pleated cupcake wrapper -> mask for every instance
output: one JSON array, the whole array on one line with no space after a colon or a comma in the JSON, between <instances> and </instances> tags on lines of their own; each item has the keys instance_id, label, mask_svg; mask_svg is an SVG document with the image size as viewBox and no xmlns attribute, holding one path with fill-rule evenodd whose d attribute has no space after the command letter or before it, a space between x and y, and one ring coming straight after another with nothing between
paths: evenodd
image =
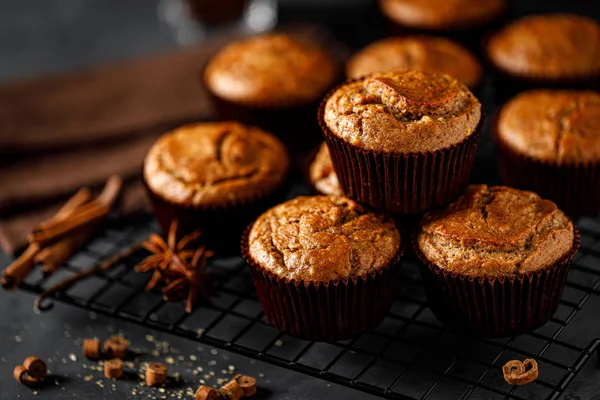
<instances>
[{"instance_id":1,"label":"pleated cupcake wrapper","mask_svg":"<svg viewBox=\"0 0 600 400\"><path fill-rule=\"evenodd\" d=\"M553 201L565 212L572 216L598 213L600 209L600 162L580 163L553 163L549 161L537 160L531 157L517 153L502 142L497 133L497 113L492 122L492 132L499 151L498 158L498 168L502 182L507 185L536 192L542 197Z\"/></svg>"},{"instance_id":2,"label":"pleated cupcake wrapper","mask_svg":"<svg viewBox=\"0 0 600 400\"><path fill-rule=\"evenodd\" d=\"M455 328L477 336L492 337L505 337L530 332L543 325L554 315L559 304L568 275L571 269L573 259L579 247L580 238L578 229L574 225L575 233L572 249L555 264L538 271L519 276L495 278L473 277L446 271L430 262L420 250L415 232L411 235L412 249L421 262L420 269L429 304L435 315L443 322Z\"/></svg>"},{"instance_id":3,"label":"pleated cupcake wrapper","mask_svg":"<svg viewBox=\"0 0 600 400\"><path fill-rule=\"evenodd\" d=\"M276 204L284 198L284 188L285 182L282 182L272 190L258 193L251 198L236 200L208 206L188 206L172 202L153 192L144 180L144 185L149 195L155 216L165 236L173 219L177 219L179 224L178 231L178 237L198 229L202 232L201 240L211 248L222 254L239 254L239 240L247 224L268 208Z\"/></svg>"},{"instance_id":4,"label":"pleated cupcake wrapper","mask_svg":"<svg viewBox=\"0 0 600 400\"><path fill-rule=\"evenodd\" d=\"M432 152L416 153L388 153L363 149L344 140L333 133L327 126L324 120L324 110L328 96L322 101L318 114L319 122L329 148L336 173L344 192L347 196L381 211L391 213L418 214L432 207L445 205L459 195L467 186L470 172L474 162L478 140L484 121L483 113L475 132L458 144Z\"/></svg>"},{"instance_id":5,"label":"pleated cupcake wrapper","mask_svg":"<svg viewBox=\"0 0 600 400\"><path fill-rule=\"evenodd\" d=\"M270 323L280 331L305 340L326 341L335 341L353 338L379 325L391 307L399 275L400 261L406 246L405 241L395 258L386 267L362 277L324 282L305 282L281 278L256 263L250 255L248 238L252 224L246 230L242 238L242 254L249 266L253 282L264 313Z\"/></svg>"}]
</instances>

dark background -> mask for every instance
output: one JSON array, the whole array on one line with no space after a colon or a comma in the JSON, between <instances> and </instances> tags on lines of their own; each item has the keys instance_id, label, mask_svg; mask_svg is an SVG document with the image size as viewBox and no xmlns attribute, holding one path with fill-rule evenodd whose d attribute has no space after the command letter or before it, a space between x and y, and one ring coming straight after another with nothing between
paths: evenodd
<instances>
[{"instance_id":1,"label":"dark background","mask_svg":"<svg viewBox=\"0 0 600 400\"><path fill-rule=\"evenodd\" d=\"M0 399L24 398L59 399L83 398L90 399L134 399L134 389L141 398L168 396L177 396L177 390L194 387L207 371L216 371L207 383L214 383L231 364L236 371L256 376L262 389L260 398L287 399L325 399L374 398L340 386L217 350L216 355L210 347L107 318L68 306L58 304L52 312L37 316L32 309L33 296L20 292L8 293L0 290ZM78 69L162 51L177 46L168 27L156 17L156 0L0 0L0 81ZM91 364L80 356L80 339L92 336L105 337L114 332L122 332L132 341L132 345L146 352L156 350L157 339L169 342L177 366L172 366L170 372L180 372L185 383L164 393L136 389L138 380L99 384L102 373L89 368ZM327 25L337 38L353 49L384 35L383 23L373 2L357 0L281 0L280 5L280 22L307 20ZM12 377L12 369L30 354L51 361L48 365L52 374L45 386L35 390L18 385ZM518 14L567 10L599 18L600 2L593 0L559 1L517 1ZM583 400L600 399L600 369L592 359L585 367L563 396L565 400ZM586 305L587 312L578 316L570 327L575 335L599 337L600 298L594 295ZM205 370L196 376L188 371L202 366ZM0 253L0 265L5 266L8 260ZM185 362L176 359L180 354L186 358ZM488 152L489 146L482 146L483 152Z\"/></svg>"}]
</instances>

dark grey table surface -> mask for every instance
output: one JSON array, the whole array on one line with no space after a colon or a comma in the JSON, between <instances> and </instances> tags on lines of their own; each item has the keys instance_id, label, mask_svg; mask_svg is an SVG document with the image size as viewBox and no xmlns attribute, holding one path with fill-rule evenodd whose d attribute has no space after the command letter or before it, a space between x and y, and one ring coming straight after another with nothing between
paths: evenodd
<instances>
[{"instance_id":1,"label":"dark grey table surface","mask_svg":"<svg viewBox=\"0 0 600 400\"><path fill-rule=\"evenodd\" d=\"M59 304L49 314L37 315L32 310L33 296L25 292L0 292L0 398L84 399L186 398L186 391L196 388L202 378L211 384L230 376L232 371L255 375L261 388L259 398L286 399L366 399L374 397L311 377L169 335L150 331L146 328L94 314L71 306ZM0 0L0 81L37 76L53 72L71 70L156 52L177 46L169 30L156 16L156 0ZM81 357L81 339L92 336L104 337L116 332L124 334L141 353L152 354L172 362L171 371L181 374L181 380L163 392L138 387L136 379L114 382L106 381L94 365ZM378 36L382 27L361 16L374 10L367 0L339 1L288 1L281 1L281 19L311 18L327 23L339 37L351 46L361 45ZM48 361L51 376L42 387L35 389L19 386L12 377L12 369L30 355L36 355ZM600 369L592 358L561 398L572 400L600 400ZM572 337L600 337L600 329L597 317L600 313L600 298L594 295L585 307L597 318L578 316L569 327ZM561 11L565 9L565 1L538 1L518 2L522 11ZM597 1L577 0L569 2L567 9L598 17ZM0 265L4 266L8 260L0 253ZM354 24L354 29L348 33L347 20ZM343 12L347 19L339 17Z\"/></svg>"}]
</instances>

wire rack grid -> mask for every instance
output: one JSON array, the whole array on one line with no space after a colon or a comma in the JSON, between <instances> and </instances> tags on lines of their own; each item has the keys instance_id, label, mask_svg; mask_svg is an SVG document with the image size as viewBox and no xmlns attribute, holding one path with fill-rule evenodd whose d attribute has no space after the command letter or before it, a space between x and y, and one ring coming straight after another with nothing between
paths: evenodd
<instances>
[{"instance_id":1,"label":"wire rack grid","mask_svg":"<svg viewBox=\"0 0 600 400\"><path fill-rule=\"evenodd\" d=\"M199 303L191 314L186 314L182 304L163 302L159 292L146 292L144 288L150 275L133 272L133 267L144 255L134 255L106 273L81 282L54 297L60 301L224 349L389 399L557 399L597 349L600 339L577 336L575 341L567 332L574 318L586 312L586 304L592 296L600 296L600 218L587 217L579 220L582 244L557 313L545 326L529 334L503 339L470 338L441 324L428 308L420 281L416 259L409 257L403 262L400 290L391 310L380 326L356 339L339 342L308 342L280 333L267 323L257 300L246 265L241 257L217 258L210 261L208 268L219 275L212 304ZM132 222L112 222L103 233L92 241L55 275L45 279L39 272L30 275L23 286L26 291L39 293L53 284L144 238L158 227L149 215ZM530 385L510 387L503 379L501 367L509 359L536 358L540 367L540 377Z\"/></svg>"}]
</instances>

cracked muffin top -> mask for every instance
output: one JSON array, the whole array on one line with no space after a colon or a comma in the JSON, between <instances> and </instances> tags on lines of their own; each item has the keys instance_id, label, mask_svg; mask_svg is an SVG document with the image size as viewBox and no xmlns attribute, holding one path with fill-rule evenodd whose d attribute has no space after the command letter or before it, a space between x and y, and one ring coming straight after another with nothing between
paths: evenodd
<instances>
[{"instance_id":1,"label":"cracked muffin top","mask_svg":"<svg viewBox=\"0 0 600 400\"><path fill-rule=\"evenodd\" d=\"M600 72L600 26L593 20L582 16L567 14L557 14L553 15L541 15L526 17L509 25L491 37L487 46L487 54L491 61L500 69L512 75L535 78L554 79L595 76Z\"/></svg>"},{"instance_id":2,"label":"cracked muffin top","mask_svg":"<svg viewBox=\"0 0 600 400\"><path fill-rule=\"evenodd\" d=\"M207 205L217 203L228 203L250 199L274 190L283 183L289 164L287 152L283 144L273 136L257 128L247 126L234 122L217 122L185 125L160 137L146 155L144 163L144 179L152 192L173 203L184 203L190 205Z\"/></svg>"},{"instance_id":3,"label":"cracked muffin top","mask_svg":"<svg viewBox=\"0 0 600 400\"><path fill-rule=\"evenodd\" d=\"M378 72L387 72L402 69L410 69L447 74L454 77L472 89L477 86L481 79L482 72L481 67L475 56L459 44L445 38L429 36L415 36L413 37L398 37L381 40L370 45L357 53L348 61L346 71L347 76L352 79Z\"/></svg>"},{"instance_id":4,"label":"cracked muffin top","mask_svg":"<svg viewBox=\"0 0 600 400\"><path fill-rule=\"evenodd\" d=\"M337 175L334 169L329 150L326 143L322 143L309 169L309 176L311 183L318 192L327 195L343 195Z\"/></svg>"},{"instance_id":5,"label":"cracked muffin top","mask_svg":"<svg viewBox=\"0 0 600 400\"><path fill-rule=\"evenodd\" d=\"M291 280L325 282L333 280L362 276L386 267L400 252L401 236L393 221L388 217L372 213L351 199L337 196L315 196L313 197L299 197L274 207L262 214L253 225L249 234L249 254L256 263L278 276Z\"/></svg>"},{"instance_id":6,"label":"cracked muffin top","mask_svg":"<svg viewBox=\"0 0 600 400\"><path fill-rule=\"evenodd\" d=\"M573 248L574 228L569 218L551 201L542 199L535 193L501 186L471 185L463 196L442 210L427 213L422 220L418 237L418 247L428 260L442 269L471 276L501 277L537 271L556 263Z\"/></svg>"},{"instance_id":7,"label":"cracked muffin top","mask_svg":"<svg viewBox=\"0 0 600 400\"><path fill-rule=\"evenodd\" d=\"M422 0L379 0L380 6L383 13L391 20L399 24L415 28L430 30L444 30L465 29L480 26L489 22L504 12L506 5L506 0Z\"/></svg>"},{"instance_id":8,"label":"cracked muffin top","mask_svg":"<svg viewBox=\"0 0 600 400\"><path fill-rule=\"evenodd\" d=\"M226 46L210 60L204 72L204 81L210 91L218 97L235 103L278 108L306 104L319 99L335 81L337 73L337 66L331 57L316 45L284 34L268 34L237 41Z\"/></svg>"},{"instance_id":9,"label":"cracked muffin top","mask_svg":"<svg viewBox=\"0 0 600 400\"><path fill-rule=\"evenodd\" d=\"M504 105L499 115L496 128L498 139L514 151L537 159L559 163L566 162L600 162L600 94L592 91L540 90L534 90L520 94Z\"/></svg>"},{"instance_id":10,"label":"cracked muffin top","mask_svg":"<svg viewBox=\"0 0 600 400\"><path fill-rule=\"evenodd\" d=\"M481 118L481 105L467 87L448 75L409 70L374 74L340 86L327 100L324 111L324 122L332 133L347 142L364 149L383 152L405 153L435 151L460 143L474 133Z\"/></svg>"}]
</instances>

